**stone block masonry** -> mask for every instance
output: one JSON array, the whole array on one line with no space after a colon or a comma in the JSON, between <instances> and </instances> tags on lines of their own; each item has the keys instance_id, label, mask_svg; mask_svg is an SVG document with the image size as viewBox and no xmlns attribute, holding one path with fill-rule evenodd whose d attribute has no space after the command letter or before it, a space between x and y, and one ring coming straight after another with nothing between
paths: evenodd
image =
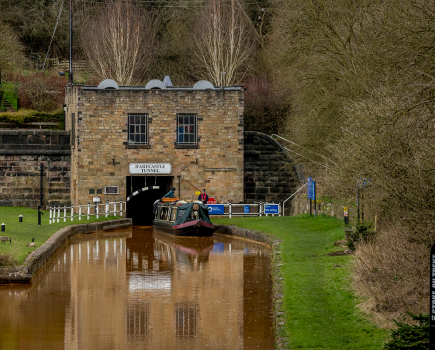
<instances>
[{"instance_id":1,"label":"stone block masonry","mask_svg":"<svg viewBox=\"0 0 435 350\"><path fill-rule=\"evenodd\" d=\"M71 86L67 87L66 98L67 112L66 129L71 130L72 140L72 200L74 204L92 202L93 195L89 190L98 189L102 201L125 199L126 187L126 178L129 174L129 163L171 163L172 169L173 185L178 186L178 176L199 188L204 188L219 201L243 201L244 144L243 139L243 87L233 87L228 90L198 90L182 88L175 88L159 90L147 90L139 88L101 89L94 87ZM191 114L197 116L197 144L185 147L177 145L177 114ZM128 114L144 114L148 116L148 144L140 146L128 144ZM194 188L182 181L180 190L182 199L196 199ZM104 195L104 186L119 186L119 195Z\"/></svg>"},{"instance_id":2,"label":"stone block masonry","mask_svg":"<svg viewBox=\"0 0 435 350\"><path fill-rule=\"evenodd\" d=\"M35 208L40 204L40 165L43 164L43 193L42 200L44 209L48 209L50 205L64 205L70 203L70 177L71 173L70 140L69 132L64 131L32 130L0 130L0 206L19 206Z\"/></svg>"},{"instance_id":3,"label":"stone block masonry","mask_svg":"<svg viewBox=\"0 0 435 350\"><path fill-rule=\"evenodd\" d=\"M250 131L246 131L244 135L244 164L245 168L244 173L244 190L246 203L252 203L256 201L281 203L294 193L299 186L300 179L294 163L282 146L269 136L260 132ZM290 209L290 203L286 206Z\"/></svg>"}]
</instances>

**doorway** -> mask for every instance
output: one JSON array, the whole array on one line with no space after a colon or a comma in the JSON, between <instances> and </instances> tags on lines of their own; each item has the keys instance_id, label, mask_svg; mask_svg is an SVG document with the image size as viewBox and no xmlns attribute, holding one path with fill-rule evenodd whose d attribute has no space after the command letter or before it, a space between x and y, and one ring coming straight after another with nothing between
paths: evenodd
<instances>
[{"instance_id":1,"label":"doorway","mask_svg":"<svg viewBox=\"0 0 435 350\"><path fill-rule=\"evenodd\" d=\"M133 225L151 225L154 218L153 209L153 203L158 199L164 196L171 189L173 178L172 176L139 176L126 176L126 197L127 197L134 192L148 186L159 186L159 189L150 189L139 193L130 199L127 203L126 213L127 217L133 219Z\"/></svg>"}]
</instances>

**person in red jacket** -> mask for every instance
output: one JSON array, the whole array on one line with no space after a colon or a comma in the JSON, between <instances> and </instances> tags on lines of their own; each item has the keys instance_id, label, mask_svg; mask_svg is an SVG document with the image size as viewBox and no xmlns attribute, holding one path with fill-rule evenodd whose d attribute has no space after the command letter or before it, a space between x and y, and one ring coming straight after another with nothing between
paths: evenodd
<instances>
[{"instance_id":1,"label":"person in red jacket","mask_svg":"<svg viewBox=\"0 0 435 350\"><path fill-rule=\"evenodd\" d=\"M205 204L206 204L209 198L207 194L206 195L206 191L204 188L201 193L198 197L198 200L202 201L204 205Z\"/></svg>"}]
</instances>

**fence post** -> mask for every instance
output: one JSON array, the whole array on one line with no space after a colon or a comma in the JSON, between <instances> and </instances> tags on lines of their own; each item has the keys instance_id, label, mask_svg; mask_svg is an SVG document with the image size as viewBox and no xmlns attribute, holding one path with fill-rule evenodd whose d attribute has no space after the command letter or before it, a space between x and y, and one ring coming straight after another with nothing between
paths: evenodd
<instances>
[{"instance_id":1,"label":"fence post","mask_svg":"<svg viewBox=\"0 0 435 350\"><path fill-rule=\"evenodd\" d=\"M262 202L260 202L259 207L259 211L260 215L258 216L262 217Z\"/></svg>"},{"instance_id":2,"label":"fence post","mask_svg":"<svg viewBox=\"0 0 435 350\"><path fill-rule=\"evenodd\" d=\"M50 206L49 217L49 224L52 224L52 206Z\"/></svg>"},{"instance_id":3,"label":"fence post","mask_svg":"<svg viewBox=\"0 0 435 350\"><path fill-rule=\"evenodd\" d=\"M116 203L117 203L115 200L114 205L114 216L117 216L117 213L116 215L117 210Z\"/></svg>"},{"instance_id":4,"label":"fence post","mask_svg":"<svg viewBox=\"0 0 435 350\"><path fill-rule=\"evenodd\" d=\"M90 216L90 202L88 202L87 213L87 220L89 220Z\"/></svg>"},{"instance_id":5,"label":"fence post","mask_svg":"<svg viewBox=\"0 0 435 350\"><path fill-rule=\"evenodd\" d=\"M57 223L59 223L60 219L60 204L58 207L57 215L58 213L57 218Z\"/></svg>"},{"instance_id":6,"label":"fence post","mask_svg":"<svg viewBox=\"0 0 435 350\"><path fill-rule=\"evenodd\" d=\"M79 204L79 221L81 221L81 217L82 209L80 202Z\"/></svg>"},{"instance_id":7,"label":"fence post","mask_svg":"<svg viewBox=\"0 0 435 350\"><path fill-rule=\"evenodd\" d=\"M73 219L74 207L72 203L71 204L71 221L73 221Z\"/></svg>"},{"instance_id":8,"label":"fence post","mask_svg":"<svg viewBox=\"0 0 435 350\"><path fill-rule=\"evenodd\" d=\"M66 222L66 205L64 205L64 222Z\"/></svg>"},{"instance_id":9,"label":"fence post","mask_svg":"<svg viewBox=\"0 0 435 350\"><path fill-rule=\"evenodd\" d=\"M97 220L99 217L99 209L98 204L96 201L95 208L95 213Z\"/></svg>"},{"instance_id":10,"label":"fence post","mask_svg":"<svg viewBox=\"0 0 435 350\"><path fill-rule=\"evenodd\" d=\"M229 218L233 217L232 216L231 214L232 210L231 206L231 202L229 202Z\"/></svg>"},{"instance_id":11,"label":"fence post","mask_svg":"<svg viewBox=\"0 0 435 350\"><path fill-rule=\"evenodd\" d=\"M107 219L109 212L109 202L110 201L106 200L105 211L105 216Z\"/></svg>"},{"instance_id":12,"label":"fence post","mask_svg":"<svg viewBox=\"0 0 435 350\"><path fill-rule=\"evenodd\" d=\"M278 209L279 217L283 216L281 214L281 204L279 201L278 205Z\"/></svg>"},{"instance_id":13,"label":"fence post","mask_svg":"<svg viewBox=\"0 0 435 350\"><path fill-rule=\"evenodd\" d=\"M123 202L124 201L120 200L120 216L123 217Z\"/></svg>"}]
</instances>

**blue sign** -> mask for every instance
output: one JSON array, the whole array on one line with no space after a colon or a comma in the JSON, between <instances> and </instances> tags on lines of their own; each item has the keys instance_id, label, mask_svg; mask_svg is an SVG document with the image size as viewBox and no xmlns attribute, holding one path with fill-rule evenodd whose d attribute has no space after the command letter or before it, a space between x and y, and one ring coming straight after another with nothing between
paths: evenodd
<instances>
[{"instance_id":1,"label":"blue sign","mask_svg":"<svg viewBox=\"0 0 435 350\"><path fill-rule=\"evenodd\" d=\"M279 214L279 205L277 204L265 204L264 209L264 213L267 214Z\"/></svg>"},{"instance_id":2,"label":"blue sign","mask_svg":"<svg viewBox=\"0 0 435 350\"><path fill-rule=\"evenodd\" d=\"M224 214L224 205L222 204L207 204L207 205L209 209L209 214Z\"/></svg>"},{"instance_id":3,"label":"blue sign","mask_svg":"<svg viewBox=\"0 0 435 350\"><path fill-rule=\"evenodd\" d=\"M314 188L313 184L312 177L308 177L307 182L307 199L315 199L314 194Z\"/></svg>"},{"instance_id":4,"label":"blue sign","mask_svg":"<svg viewBox=\"0 0 435 350\"><path fill-rule=\"evenodd\" d=\"M216 244L215 242L212 250L212 253L223 253L224 251L224 243L218 242L216 242Z\"/></svg>"},{"instance_id":5,"label":"blue sign","mask_svg":"<svg viewBox=\"0 0 435 350\"><path fill-rule=\"evenodd\" d=\"M248 205L244 205L244 213L250 213L250 206Z\"/></svg>"}]
</instances>

